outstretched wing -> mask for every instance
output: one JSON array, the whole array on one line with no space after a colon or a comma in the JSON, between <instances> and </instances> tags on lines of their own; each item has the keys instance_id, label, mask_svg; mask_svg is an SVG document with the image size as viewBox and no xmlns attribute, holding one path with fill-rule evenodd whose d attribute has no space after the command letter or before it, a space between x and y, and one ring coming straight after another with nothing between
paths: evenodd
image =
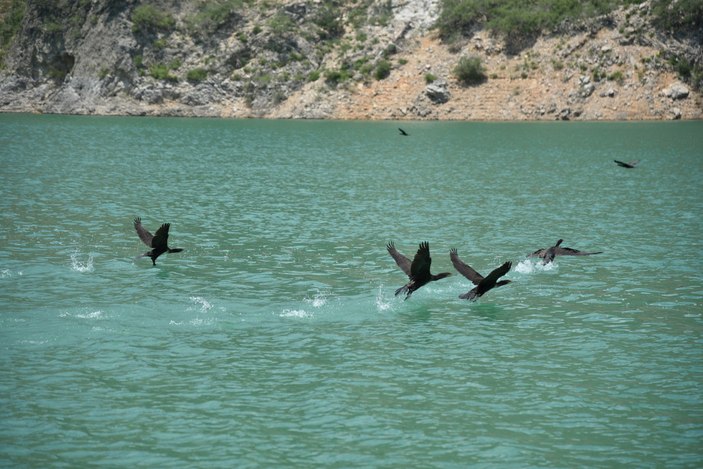
<instances>
[{"instance_id":1,"label":"outstretched wing","mask_svg":"<svg viewBox=\"0 0 703 469\"><path fill-rule=\"evenodd\" d=\"M528 255L528 257L537 257L544 258L548 250L548 248L542 248L544 249L539 249Z\"/></svg>"},{"instance_id":2,"label":"outstretched wing","mask_svg":"<svg viewBox=\"0 0 703 469\"><path fill-rule=\"evenodd\" d=\"M141 218L137 217L134 221L134 226L137 233L139 237L142 241L145 244L149 247L153 247L152 245L152 241L154 237L150 232L145 229L141 223Z\"/></svg>"},{"instance_id":3,"label":"outstretched wing","mask_svg":"<svg viewBox=\"0 0 703 469\"><path fill-rule=\"evenodd\" d=\"M512 262L508 261L492 271L486 278L494 282L495 282L501 277L508 273L511 267Z\"/></svg>"},{"instance_id":4,"label":"outstretched wing","mask_svg":"<svg viewBox=\"0 0 703 469\"><path fill-rule=\"evenodd\" d=\"M429 246L428 242L421 242L419 248L411 264L411 278L415 279L429 277L430 275L431 260Z\"/></svg>"},{"instance_id":5,"label":"outstretched wing","mask_svg":"<svg viewBox=\"0 0 703 469\"><path fill-rule=\"evenodd\" d=\"M166 223L161 225L161 227L157 230L155 235L152 240L152 247L158 249L162 248L163 249L167 249L168 233L169 233L170 223Z\"/></svg>"},{"instance_id":6,"label":"outstretched wing","mask_svg":"<svg viewBox=\"0 0 703 469\"><path fill-rule=\"evenodd\" d=\"M633 168L638 164L639 160L629 161L631 162L625 162L617 160L614 160L614 162L620 166L627 168Z\"/></svg>"},{"instance_id":7,"label":"outstretched wing","mask_svg":"<svg viewBox=\"0 0 703 469\"><path fill-rule=\"evenodd\" d=\"M463 262L459 257L456 249L450 249L450 258L456 270L473 283L477 285L485 278L471 267Z\"/></svg>"},{"instance_id":8,"label":"outstretched wing","mask_svg":"<svg viewBox=\"0 0 703 469\"><path fill-rule=\"evenodd\" d=\"M396 263L406 275L411 276L411 261L406 257L397 251L395 247L393 242L388 242L387 249L390 255L392 256Z\"/></svg>"},{"instance_id":9,"label":"outstretched wing","mask_svg":"<svg viewBox=\"0 0 703 469\"><path fill-rule=\"evenodd\" d=\"M588 255L599 254L603 252L586 252L571 248L567 247L557 247L555 250L556 255L562 255L583 256Z\"/></svg>"}]
</instances>

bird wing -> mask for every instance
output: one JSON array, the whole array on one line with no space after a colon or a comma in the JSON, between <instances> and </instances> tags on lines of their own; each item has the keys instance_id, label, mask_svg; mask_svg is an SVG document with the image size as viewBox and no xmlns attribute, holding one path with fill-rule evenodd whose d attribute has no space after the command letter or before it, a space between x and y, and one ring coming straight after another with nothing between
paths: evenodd
<instances>
[{"instance_id":1,"label":"bird wing","mask_svg":"<svg viewBox=\"0 0 703 469\"><path fill-rule=\"evenodd\" d=\"M473 283L477 285L485 278L471 267L463 262L459 257L456 249L450 249L450 258L456 270Z\"/></svg>"},{"instance_id":2,"label":"bird wing","mask_svg":"<svg viewBox=\"0 0 703 469\"><path fill-rule=\"evenodd\" d=\"M161 227L157 230L155 235L152 240L152 248L162 248L166 249L167 245L168 235L170 226L169 222L161 225Z\"/></svg>"},{"instance_id":3,"label":"bird wing","mask_svg":"<svg viewBox=\"0 0 703 469\"><path fill-rule=\"evenodd\" d=\"M528 257L537 257L544 258L548 250L548 248L542 248L544 249L539 249L528 255Z\"/></svg>"},{"instance_id":4,"label":"bird wing","mask_svg":"<svg viewBox=\"0 0 703 469\"><path fill-rule=\"evenodd\" d=\"M631 162L625 162L617 160L614 160L614 162L620 166L628 168L633 168L638 164L639 160L629 161Z\"/></svg>"},{"instance_id":5,"label":"bird wing","mask_svg":"<svg viewBox=\"0 0 703 469\"><path fill-rule=\"evenodd\" d=\"M508 261L492 271L486 278L491 280L495 282L501 277L509 272L510 268L511 268L512 262Z\"/></svg>"},{"instance_id":6,"label":"bird wing","mask_svg":"<svg viewBox=\"0 0 703 469\"><path fill-rule=\"evenodd\" d=\"M586 252L571 248L567 247L557 247L555 251L555 255L562 255L583 256L588 255L599 254L603 252Z\"/></svg>"},{"instance_id":7,"label":"bird wing","mask_svg":"<svg viewBox=\"0 0 703 469\"><path fill-rule=\"evenodd\" d=\"M134 226L137 233L139 237L142 241L145 244L149 247L153 247L152 245L152 241L154 237L149 231L145 229L141 223L141 218L137 217L134 221Z\"/></svg>"},{"instance_id":8,"label":"bird wing","mask_svg":"<svg viewBox=\"0 0 703 469\"><path fill-rule=\"evenodd\" d=\"M399 131L401 135L407 136L408 135L402 128L398 128Z\"/></svg>"},{"instance_id":9,"label":"bird wing","mask_svg":"<svg viewBox=\"0 0 703 469\"><path fill-rule=\"evenodd\" d=\"M411 279L429 277L430 275L431 260L429 246L428 242L421 242L419 248L413 259L411 266Z\"/></svg>"},{"instance_id":10,"label":"bird wing","mask_svg":"<svg viewBox=\"0 0 703 469\"><path fill-rule=\"evenodd\" d=\"M396 263L406 275L411 276L411 261L406 257L397 251L395 247L393 242L388 242L387 249L390 255L392 256Z\"/></svg>"}]
</instances>

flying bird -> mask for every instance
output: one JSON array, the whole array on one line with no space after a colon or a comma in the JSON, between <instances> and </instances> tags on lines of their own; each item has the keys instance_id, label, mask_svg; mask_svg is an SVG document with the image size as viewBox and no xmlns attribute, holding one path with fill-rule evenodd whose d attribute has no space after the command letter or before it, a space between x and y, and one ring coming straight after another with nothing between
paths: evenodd
<instances>
[{"instance_id":1,"label":"flying bird","mask_svg":"<svg viewBox=\"0 0 703 469\"><path fill-rule=\"evenodd\" d=\"M567 247L559 247L564 240L559 239L554 246L548 248L540 249L532 253L527 257L539 257L543 259L543 265L553 261L556 256L559 255L582 256L598 254L603 252L586 252Z\"/></svg>"},{"instance_id":2,"label":"flying bird","mask_svg":"<svg viewBox=\"0 0 703 469\"><path fill-rule=\"evenodd\" d=\"M498 281L498 279L508 273L513 262L508 261L492 271L487 277L484 277L471 267L463 262L459 257L456 249L450 249L450 258L456 270L472 282L476 286L468 292L459 296L462 299L475 300L480 297L493 288L502 286L512 282L510 280L502 280Z\"/></svg>"},{"instance_id":3,"label":"flying bird","mask_svg":"<svg viewBox=\"0 0 703 469\"><path fill-rule=\"evenodd\" d=\"M629 161L631 162L625 162L617 160L613 161L618 165L622 167L629 168L635 168L636 166L639 162L639 160Z\"/></svg>"},{"instance_id":4,"label":"flying bird","mask_svg":"<svg viewBox=\"0 0 703 469\"><path fill-rule=\"evenodd\" d=\"M401 128L398 128L399 131L402 136L408 136L409 134Z\"/></svg>"},{"instance_id":5,"label":"flying bird","mask_svg":"<svg viewBox=\"0 0 703 469\"><path fill-rule=\"evenodd\" d=\"M156 259L161 255L165 253L177 253L183 251L183 249L177 248L172 249L167 246L170 223L162 224L160 228L157 230L154 236L141 225L141 218L137 217L134 221L134 227L139 237L146 245L152 249L139 257L150 257L154 266L156 263Z\"/></svg>"},{"instance_id":6,"label":"flying bird","mask_svg":"<svg viewBox=\"0 0 703 469\"><path fill-rule=\"evenodd\" d=\"M431 260L429 246L427 242L420 243L419 248L412 262L406 257L397 251L393 242L389 242L387 246L387 250L404 273L409 277L410 281L405 285L394 292L397 297L400 293L406 293L406 300L410 297L412 293L421 287L432 281L436 281L451 275L448 271L435 275L430 273Z\"/></svg>"}]
</instances>

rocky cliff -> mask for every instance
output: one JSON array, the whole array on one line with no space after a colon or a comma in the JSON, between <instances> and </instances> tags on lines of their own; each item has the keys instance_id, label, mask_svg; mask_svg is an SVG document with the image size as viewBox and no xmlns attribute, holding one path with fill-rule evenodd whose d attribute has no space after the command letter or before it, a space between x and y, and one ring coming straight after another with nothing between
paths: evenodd
<instances>
[{"instance_id":1,"label":"rocky cliff","mask_svg":"<svg viewBox=\"0 0 703 469\"><path fill-rule=\"evenodd\" d=\"M318 0L221 0L217 1L155 0L149 2L97 0L31 0L26 2L18 29L5 47L3 68L0 72L0 111L82 114L299 118L521 120L550 119L701 119L703 110L699 84L683 82L677 60L703 67L701 32L661 32L652 26L648 2L630 6L585 24L563 26L560 31L547 32L519 51L506 50L502 40L480 29L460 41L445 45L432 28L439 13L439 0L357 0L349 3ZM454 70L463 57L479 58L484 79L469 85L459 80Z\"/></svg>"}]
</instances>

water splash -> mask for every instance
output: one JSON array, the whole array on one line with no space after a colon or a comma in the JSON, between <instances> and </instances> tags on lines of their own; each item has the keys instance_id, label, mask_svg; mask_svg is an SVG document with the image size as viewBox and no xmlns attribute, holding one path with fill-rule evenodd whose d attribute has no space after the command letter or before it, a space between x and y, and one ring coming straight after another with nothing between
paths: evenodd
<instances>
[{"instance_id":1,"label":"water splash","mask_svg":"<svg viewBox=\"0 0 703 469\"><path fill-rule=\"evenodd\" d=\"M557 269L557 263L551 262L545 265L540 261L535 262L531 260L527 259L522 261L521 261L515 266L514 271L520 273L526 274L530 274L535 272L550 271Z\"/></svg>"},{"instance_id":2,"label":"water splash","mask_svg":"<svg viewBox=\"0 0 703 469\"><path fill-rule=\"evenodd\" d=\"M300 310L284 309L279 315L279 317L284 318L300 318L305 319L314 317L314 314L304 310Z\"/></svg>"},{"instance_id":3,"label":"water splash","mask_svg":"<svg viewBox=\"0 0 703 469\"><path fill-rule=\"evenodd\" d=\"M307 303L311 304L314 308L319 308L327 304L328 303L327 294L324 292L318 292L312 299L310 298L306 298L303 300Z\"/></svg>"},{"instance_id":4,"label":"water splash","mask_svg":"<svg viewBox=\"0 0 703 469\"><path fill-rule=\"evenodd\" d=\"M383 294L383 287L382 283L379 287L375 300L375 304L378 311L381 312L389 310L393 304L391 302L386 300Z\"/></svg>"},{"instance_id":5,"label":"water splash","mask_svg":"<svg viewBox=\"0 0 703 469\"><path fill-rule=\"evenodd\" d=\"M107 319L107 316L105 312L101 310L93 311L82 313L76 313L64 312L59 314L59 318L71 318L71 317L80 319L101 320Z\"/></svg>"},{"instance_id":6,"label":"water splash","mask_svg":"<svg viewBox=\"0 0 703 469\"><path fill-rule=\"evenodd\" d=\"M71 255L71 266L72 270L80 273L93 272L94 270L93 256L88 254L88 259L84 262L79 260L80 253L76 249Z\"/></svg>"}]
</instances>

